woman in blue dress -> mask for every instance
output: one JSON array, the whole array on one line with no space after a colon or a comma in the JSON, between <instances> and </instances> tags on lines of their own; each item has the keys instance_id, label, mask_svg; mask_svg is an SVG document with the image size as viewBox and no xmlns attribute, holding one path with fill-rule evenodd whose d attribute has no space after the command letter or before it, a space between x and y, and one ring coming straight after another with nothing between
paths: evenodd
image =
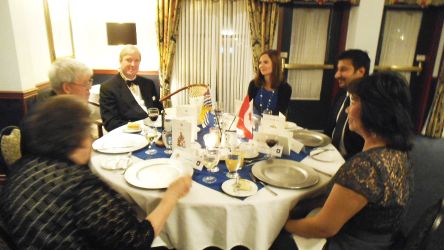
<instances>
[{"instance_id":1,"label":"woman in blue dress","mask_svg":"<svg viewBox=\"0 0 444 250\"><path fill-rule=\"evenodd\" d=\"M250 100L253 100L253 113L256 115L261 115L264 113L276 115L280 113L286 115L292 91L291 86L283 80L281 60L279 54L276 50L267 50L262 53L259 59L259 64L255 79L254 79L249 83L248 92Z\"/></svg>"}]
</instances>

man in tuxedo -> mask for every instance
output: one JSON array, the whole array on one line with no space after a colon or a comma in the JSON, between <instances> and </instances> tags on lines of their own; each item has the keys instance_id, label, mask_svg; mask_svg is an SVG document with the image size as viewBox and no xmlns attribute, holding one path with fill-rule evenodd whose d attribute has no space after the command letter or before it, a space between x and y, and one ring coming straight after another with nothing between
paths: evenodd
<instances>
[{"instance_id":1,"label":"man in tuxedo","mask_svg":"<svg viewBox=\"0 0 444 250\"><path fill-rule=\"evenodd\" d=\"M127 45L122 50L120 54L120 68L117 74L102 84L100 90L100 110L105 129L110 131L129 122L143 119L148 117L147 108L155 107L162 111L163 107L159 100L159 95L156 90L154 82L150 80L137 75L141 59L141 54L137 47L133 45Z\"/></svg>"},{"instance_id":2,"label":"man in tuxedo","mask_svg":"<svg viewBox=\"0 0 444 250\"><path fill-rule=\"evenodd\" d=\"M335 74L335 78L338 82L340 89L334 100L329 116L325 133L332 137L332 143L339 151L346 160L362 150L364 141L359 135L349 130L346 110L350 103L350 98L346 90L348 85L352 81L369 75L370 59L367 53L361 50L355 49L351 49L343 52L339 55L337 62L337 70Z\"/></svg>"}]
</instances>

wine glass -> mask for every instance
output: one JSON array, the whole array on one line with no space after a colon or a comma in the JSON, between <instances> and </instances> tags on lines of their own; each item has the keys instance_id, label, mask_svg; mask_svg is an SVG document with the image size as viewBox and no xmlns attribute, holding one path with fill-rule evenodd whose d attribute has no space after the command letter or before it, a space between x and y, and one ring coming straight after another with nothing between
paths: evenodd
<instances>
[{"instance_id":1,"label":"wine glass","mask_svg":"<svg viewBox=\"0 0 444 250\"><path fill-rule=\"evenodd\" d=\"M268 137L265 142L266 142L266 143L269 148L269 150L268 157L266 158L271 159L272 157L272 149L278 142L278 141L277 137L273 136L272 137Z\"/></svg>"},{"instance_id":2,"label":"wine glass","mask_svg":"<svg viewBox=\"0 0 444 250\"><path fill-rule=\"evenodd\" d=\"M225 161L227 166L228 171L230 171L225 175L229 178L236 178L236 180L239 176L239 174L237 172L238 169L240 169L243 161L242 156L239 151L231 151L230 154L229 152Z\"/></svg>"},{"instance_id":3,"label":"wine glass","mask_svg":"<svg viewBox=\"0 0 444 250\"><path fill-rule=\"evenodd\" d=\"M158 132L154 127L154 129L150 128L145 128L144 133L145 136L149 143L148 146L148 150L144 152L149 155L153 155L157 153L157 150L152 148L152 145L156 139L158 139L160 134Z\"/></svg>"},{"instance_id":4,"label":"wine glass","mask_svg":"<svg viewBox=\"0 0 444 250\"><path fill-rule=\"evenodd\" d=\"M151 127L155 128L155 122L158 118L159 114L159 109L157 108L148 108L147 112L148 114L148 116L151 121Z\"/></svg>"},{"instance_id":5,"label":"wine glass","mask_svg":"<svg viewBox=\"0 0 444 250\"><path fill-rule=\"evenodd\" d=\"M219 169L217 166L219 162L220 158L219 148L207 148L205 151L203 158L205 167L206 167L209 172L214 173L219 171ZM209 184L213 183L217 181L217 178L214 176L206 176L201 180L204 182Z\"/></svg>"},{"instance_id":6,"label":"wine glass","mask_svg":"<svg viewBox=\"0 0 444 250\"><path fill-rule=\"evenodd\" d=\"M162 133L162 141L163 141L166 148L167 149L163 152L167 154L172 154L172 149L171 151L172 145L172 131L168 130L164 130Z\"/></svg>"}]
</instances>

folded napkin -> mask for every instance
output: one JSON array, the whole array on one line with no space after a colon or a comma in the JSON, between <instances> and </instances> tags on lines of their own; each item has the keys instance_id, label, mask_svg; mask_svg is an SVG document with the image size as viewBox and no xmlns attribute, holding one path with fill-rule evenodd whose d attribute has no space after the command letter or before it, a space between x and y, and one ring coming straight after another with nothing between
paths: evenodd
<instances>
[{"instance_id":1,"label":"folded napkin","mask_svg":"<svg viewBox=\"0 0 444 250\"><path fill-rule=\"evenodd\" d=\"M332 144L326 146L317 148L311 151L309 156L305 157L301 162L321 172L330 176L333 176L345 162L343 158ZM323 152L321 154L314 155L319 152ZM325 150L324 152L321 151Z\"/></svg>"}]
</instances>

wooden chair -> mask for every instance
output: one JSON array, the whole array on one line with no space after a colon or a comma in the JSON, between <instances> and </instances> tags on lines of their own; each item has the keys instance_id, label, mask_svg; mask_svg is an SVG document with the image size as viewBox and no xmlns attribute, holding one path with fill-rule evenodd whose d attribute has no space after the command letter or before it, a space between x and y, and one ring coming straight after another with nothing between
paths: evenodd
<instances>
[{"instance_id":1,"label":"wooden chair","mask_svg":"<svg viewBox=\"0 0 444 250\"><path fill-rule=\"evenodd\" d=\"M186 86L185 86L165 96L161 97L159 101L162 103L163 103L168 100L172 98L171 97L183 91L187 90L188 92L188 96L191 97L197 97L204 96L204 94L208 91L209 87L207 84L191 84Z\"/></svg>"}]
</instances>

